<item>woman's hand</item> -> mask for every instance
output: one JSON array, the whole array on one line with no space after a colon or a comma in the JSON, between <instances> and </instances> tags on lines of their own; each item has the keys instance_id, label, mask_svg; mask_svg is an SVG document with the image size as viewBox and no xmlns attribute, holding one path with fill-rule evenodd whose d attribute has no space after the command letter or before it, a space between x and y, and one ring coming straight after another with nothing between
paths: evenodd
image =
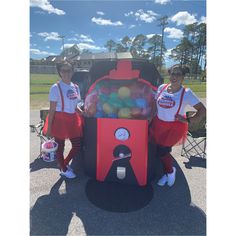
<instances>
[{"instance_id":1,"label":"woman's hand","mask_svg":"<svg viewBox=\"0 0 236 236\"><path fill-rule=\"evenodd\" d=\"M179 114L175 115L175 120L178 121L179 121L183 123L188 123L187 119L183 116Z\"/></svg>"},{"instance_id":2,"label":"woman's hand","mask_svg":"<svg viewBox=\"0 0 236 236\"><path fill-rule=\"evenodd\" d=\"M85 112L80 108L78 106L76 109L76 113L77 111L80 115L84 115Z\"/></svg>"}]
</instances>

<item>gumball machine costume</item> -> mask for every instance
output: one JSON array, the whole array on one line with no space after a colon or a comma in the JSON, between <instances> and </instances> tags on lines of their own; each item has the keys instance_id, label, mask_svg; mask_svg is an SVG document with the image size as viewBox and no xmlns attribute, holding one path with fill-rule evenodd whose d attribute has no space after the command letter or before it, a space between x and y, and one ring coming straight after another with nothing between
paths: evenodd
<instances>
[{"instance_id":1,"label":"gumball machine costume","mask_svg":"<svg viewBox=\"0 0 236 236\"><path fill-rule=\"evenodd\" d=\"M134 63L130 60L117 60L114 67L101 77L96 79L89 89L85 99L85 129L84 133L85 147L85 170L89 176L96 178L99 181L113 181L123 183L136 184L144 187L154 176L155 157L149 149L148 136L148 122L152 117L153 106L155 106L154 93L156 87L146 78L142 78L140 74L141 67L134 68Z\"/></svg>"}]
</instances>

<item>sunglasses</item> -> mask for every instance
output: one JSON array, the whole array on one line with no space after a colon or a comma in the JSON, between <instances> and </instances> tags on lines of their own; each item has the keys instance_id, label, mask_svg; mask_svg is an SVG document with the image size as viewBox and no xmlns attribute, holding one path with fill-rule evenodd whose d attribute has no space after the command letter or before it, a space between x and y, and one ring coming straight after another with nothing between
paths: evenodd
<instances>
[{"instance_id":1,"label":"sunglasses","mask_svg":"<svg viewBox=\"0 0 236 236\"><path fill-rule=\"evenodd\" d=\"M171 75L169 76L178 77L182 76L184 75L180 72L173 72L169 74Z\"/></svg>"},{"instance_id":2,"label":"sunglasses","mask_svg":"<svg viewBox=\"0 0 236 236\"><path fill-rule=\"evenodd\" d=\"M73 71L70 69L61 69L60 72L65 73L69 73Z\"/></svg>"}]
</instances>

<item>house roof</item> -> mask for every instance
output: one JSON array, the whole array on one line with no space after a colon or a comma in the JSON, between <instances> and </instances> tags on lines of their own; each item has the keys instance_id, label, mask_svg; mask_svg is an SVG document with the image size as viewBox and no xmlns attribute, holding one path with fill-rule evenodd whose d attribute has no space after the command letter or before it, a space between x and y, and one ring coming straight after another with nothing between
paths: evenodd
<instances>
[{"instance_id":1,"label":"house roof","mask_svg":"<svg viewBox=\"0 0 236 236\"><path fill-rule=\"evenodd\" d=\"M120 53L112 52L105 52L101 53L86 53L76 56L78 57L73 59L78 60L99 60L116 59L132 59L133 57L130 52L124 52Z\"/></svg>"}]
</instances>

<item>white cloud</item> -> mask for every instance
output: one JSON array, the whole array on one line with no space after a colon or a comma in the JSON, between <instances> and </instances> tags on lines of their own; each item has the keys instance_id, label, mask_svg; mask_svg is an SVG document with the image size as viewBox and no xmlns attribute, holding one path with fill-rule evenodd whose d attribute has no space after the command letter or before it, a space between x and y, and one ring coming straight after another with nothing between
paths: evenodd
<instances>
[{"instance_id":1,"label":"white cloud","mask_svg":"<svg viewBox=\"0 0 236 236\"><path fill-rule=\"evenodd\" d=\"M206 17L205 16L201 16L199 23L206 23Z\"/></svg>"},{"instance_id":2,"label":"white cloud","mask_svg":"<svg viewBox=\"0 0 236 236\"><path fill-rule=\"evenodd\" d=\"M155 0L154 2L159 4L164 5L170 2L170 0Z\"/></svg>"},{"instance_id":3,"label":"white cloud","mask_svg":"<svg viewBox=\"0 0 236 236\"><path fill-rule=\"evenodd\" d=\"M133 24L131 25L127 28L131 29L137 26Z\"/></svg>"},{"instance_id":4,"label":"white cloud","mask_svg":"<svg viewBox=\"0 0 236 236\"><path fill-rule=\"evenodd\" d=\"M171 49L167 49L167 51L166 51L164 56L166 57L164 58L168 58L171 54L171 50L175 49L173 48L169 48Z\"/></svg>"},{"instance_id":5,"label":"white cloud","mask_svg":"<svg viewBox=\"0 0 236 236\"><path fill-rule=\"evenodd\" d=\"M124 14L126 17L131 16L135 13L132 11L128 12L130 13L126 13Z\"/></svg>"},{"instance_id":6,"label":"white cloud","mask_svg":"<svg viewBox=\"0 0 236 236\"><path fill-rule=\"evenodd\" d=\"M136 18L137 22L138 20L143 21L147 23L151 23L156 20L156 16L157 16L159 15L151 10L147 10L146 12L142 9L140 9L134 13L133 11L127 12L129 13L125 13L125 16L134 16Z\"/></svg>"},{"instance_id":7,"label":"white cloud","mask_svg":"<svg viewBox=\"0 0 236 236\"><path fill-rule=\"evenodd\" d=\"M94 42L91 38L90 36L81 34L79 37L82 42L94 43Z\"/></svg>"},{"instance_id":8,"label":"white cloud","mask_svg":"<svg viewBox=\"0 0 236 236\"><path fill-rule=\"evenodd\" d=\"M165 28L164 32L169 33L168 37L167 35L168 38L179 39L183 37L183 31L180 30L176 28L172 28L168 27L166 28Z\"/></svg>"},{"instance_id":9,"label":"white cloud","mask_svg":"<svg viewBox=\"0 0 236 236\"><path fill-rule=\"evenodd\" d=\"M155 34L149 34L145 36L149 39L153 37L155 35L157 35ZM158 35L161 36L161 34L157 34Z\"/></svg>"},{"instance_id":10,"label":"white cloud","mask_svg":"<svg viewBox=\"0 0 236 236\"><path fill-rule=\"evenodd\" d=\"M183 12L179 12L175 15L171 17L171 21L174 22L178 23L176 24L178 25L182 25L180 24L186 25L195 23L197 21L194 15L190 15L187 11L181 11Z\"/></svg>"},{"instance_id":11,"label":"white cloud","mask_svg":"<svg viewBox=\"0 0 236 236\"><path fill-rule=\"evenodd\" d=\"M44 37L44 41L53 40L57 41L61 40L60 35L56 32L49 32L51 33L45 32L41 32L43 33L38 33L39 36Z\"/></svg>"},{"instance_id":12,"label":"white cloud","mask_svg":"<svg viewBox=\"0 0 236 236\"><path fill-rule=\"evenodd\" d=\"M74 37L70 38L68 38L67 41L78 41L78 38Z\"/></svg>"},{"instance_id":13,"label":"white cloud","mask_svg":"<svg viewBox=\"0 0 236 236\"><path fill-rule=\"evenodd\" d=\"M97 46L85 43L80 43L76 45L78 46L80 50L86 49L95 50L100 50L104 49L104 48ZM71 47L75 44L65 44L64 47L67 48Z\"/></svg>"},{"instance_id":14,"label":"white cloud","mask_svg":"<svg viewBox=\"0 0 236 236\"><path fill-rule=\"evenodd\" d=\"M95 12L99 15L105 15L104 12L100 11Z\"/></svg>"},{"instance_id":15,"label":"white cloud","mask_svg":"<svg viewBox=\"0 0 236 236\"><path fill-rule=\"evenodd\" d=\"M77 44L79 48L83 50L84 49L99 50L104 49L104 48L97 46L85 43L81 43Z\"/></svg>"},{"instance_id":16,"label":"white cloud","mask_svg":"<svg viewBox=\"0 0 236 236\"><path fill-rule=\"evenodd\" d=\"M46 51L41 51L38 49L30 49L30 52L35 55L56 55L54 53L50 53Z\"/></svg>"},{"instance_id":17,"label":"white cloud","mask_svg":"<svg viewBox=\"0 0 236 236\"><path fill-rule=\"evenodd\" d=\"M151 38L156 34L149 34L145 36L149 39Z\"/></svg>"},{"instance_id":18,"label":"white cloud","mask_svg":"<svg viewBox=\"0 0 236 236\"><path fill-rule=\"evenodd\" d=\"M79 34L75 34L75 37L69 38L68 37L67 41L75 41L79 42L77 41L89 43L94 43L94 39L93 41L89 35L80 34L79 36Z\"/></svg>"},{"instance_id":19,"label":"white cloud","mask_svg":"<svg viewBox=\"0 0 236 236\"><path fill-rule=\"evenodd\" d=\"M120 26L124 24L120 21L112 22L111 20L107 19L105 19L93 17L91 20L93 22L99 25L107 25L116 26Z\"/></svg>"},{"instance_id":20,"label":"white cloud","mask_svg":"<svg viewBox=\"0 0 236 236\"><path fill-rule=\"evenodd\" d=\"M53 13L57 15L65 15L65 12L62 10L55 8L50 4L48 0L30 0L30 7L37 7L49 13L49 14Z\"/></svg>"}]
</instances>

